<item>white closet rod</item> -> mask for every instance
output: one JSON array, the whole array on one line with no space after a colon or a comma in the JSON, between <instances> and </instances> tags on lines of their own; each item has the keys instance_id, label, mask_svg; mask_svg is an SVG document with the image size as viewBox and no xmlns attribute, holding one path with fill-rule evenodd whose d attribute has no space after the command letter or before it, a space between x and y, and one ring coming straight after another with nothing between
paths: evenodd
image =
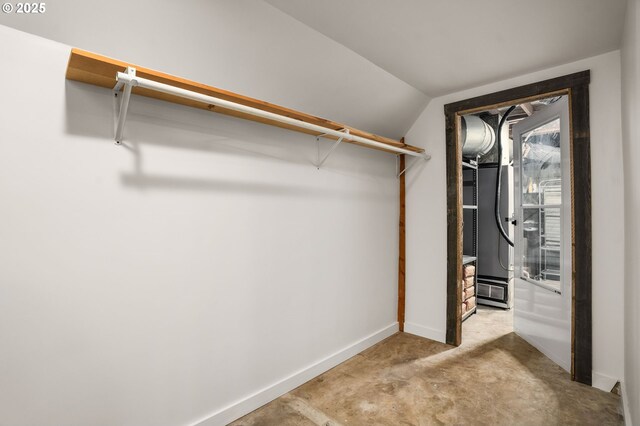
<instances>
[{"instance_id":1,"label":"white closet rod","mask_svg":"<svg viewBox=\"0 0 640 426\"><path fill-rule=\"evenodd\" d=\"M214 97L195 92L136 76L134 72L130 74L126 73L118 72L116 78L118 82L117 88L123 85L127 85L129 89L132 87L139 87L205 103L271 120L320 133L323 136L332 136L399 153L415 157L419 157L427 160L431 158L430 154L417 152L351 134L345 130L337 130L320 126L289 117Z\"/></svg>"}]
</instances>

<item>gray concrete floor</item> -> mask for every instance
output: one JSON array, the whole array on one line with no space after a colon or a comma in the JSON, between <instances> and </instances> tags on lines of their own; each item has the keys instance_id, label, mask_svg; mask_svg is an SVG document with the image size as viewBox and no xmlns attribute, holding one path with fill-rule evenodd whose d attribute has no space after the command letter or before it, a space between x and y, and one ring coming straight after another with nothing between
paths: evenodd
<instances>
[{"instance_id":1,"label":"gray concrete floor","mask_svg":"<svg viewBox=\"0 0 640 426\"><path fill-rule=\"evenodd\" d=\"M327 372L231 424L236 426L291 425L319 425L328 426L351 425L622 425L618 412L619 396L571 381L568 373L512 332L512 312L481 307L478 314L474 315L463 324L463 344L457 348L405 333L399 333L368 349Z\"/></svg>"}]
</instances>

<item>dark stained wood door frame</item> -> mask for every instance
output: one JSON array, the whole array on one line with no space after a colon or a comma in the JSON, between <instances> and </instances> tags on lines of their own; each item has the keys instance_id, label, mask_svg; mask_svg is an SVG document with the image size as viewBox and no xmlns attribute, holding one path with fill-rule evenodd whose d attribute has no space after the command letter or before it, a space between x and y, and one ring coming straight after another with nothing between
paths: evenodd
<instances>
[{"instance_id":1,"label":"dark stained wood door frame","mask_svg":"<svg viewBox=\"0 0 640 426\"><path fill-rule=\"evenodd\" d=\"M461 311L462 295L460 283L462 276L462 217L462 145L460 131L460 119L462 115L558 95L569 95L571 172L572 254L572 339L571 372L573 380L590 385L592 380L592 259L591 220L591 198L589 96L590 70L572 74L445 105L446 129L447 235L447 320L446 343L457 346L461 344Z\"/></svg>"}]
</instances>

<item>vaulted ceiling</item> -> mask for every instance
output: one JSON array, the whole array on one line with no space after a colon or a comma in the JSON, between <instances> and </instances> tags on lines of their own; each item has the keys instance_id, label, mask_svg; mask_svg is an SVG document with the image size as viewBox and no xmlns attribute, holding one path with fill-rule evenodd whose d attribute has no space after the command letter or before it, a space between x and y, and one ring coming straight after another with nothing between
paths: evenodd
<instances>
[{"instance_id":1,"label":"vaulted ceiling","mask_svg":"<svg viewBox=\"0 0 640 426\"><path fill-rule=\"evenodd\" d=\"M619 48L626 0L249 0L239 2L224 0L193 0L157 5L157 0L120 0L81 2L74 0L57 0L47 13L27 19L21 15L0 13L0 24L53 40L244 94L394 138L403 136L432 97L554 66ZM127 10L114 21L112 11Z\"/></svg>"},{"instance_id":2,"label":"vaulted ceiling","mask_svg":"<svg viewBox=\"0 0 640 426\"><path fill-rule=\"evenodd\" d=\"M399 0L264 0L282 11L350 49L392 74L432 97L592 56L619 48L626 4L625 0Z\"/></svg>"}]
</instances>

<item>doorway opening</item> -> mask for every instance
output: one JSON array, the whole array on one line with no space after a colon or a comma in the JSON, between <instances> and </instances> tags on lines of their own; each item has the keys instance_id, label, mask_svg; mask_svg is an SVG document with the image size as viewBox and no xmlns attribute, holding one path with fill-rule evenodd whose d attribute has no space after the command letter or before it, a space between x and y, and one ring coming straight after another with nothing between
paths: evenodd
<instances>
[{"instance_id":1,"label":"doorway opening","mask_svg":"<svg viewBox=\"0 0 640 426\"><path fill-rule=\"evenodd\" d=\"M462 116L463 236L463 286L462 321L483 321L482 332L485 336L503 335L507 327L541 350L544 354L566 370L570 371L571 301L570 216L570 162L566 161L569 149L568 112L567 94ZM463 340L467 328L463 324ZM478 313L486 318L477 319Z\"/></svg>"},{"instance_id":2,"label":"doorway opening","mask_svg":"<svg viewBox=\"0 0 640 426\"><path fill-rule=\"evenodd\" d=\"M447 131L448 234L447 315L447 344L459 345L462 341L462 321L474 321L475 314L491 309L503 309L514 314L514 330L523 338L572 374L572 379L591 385L591 240L588 90L589 71L578 73L446 105Z\"/></svg>"}]
</instances>

